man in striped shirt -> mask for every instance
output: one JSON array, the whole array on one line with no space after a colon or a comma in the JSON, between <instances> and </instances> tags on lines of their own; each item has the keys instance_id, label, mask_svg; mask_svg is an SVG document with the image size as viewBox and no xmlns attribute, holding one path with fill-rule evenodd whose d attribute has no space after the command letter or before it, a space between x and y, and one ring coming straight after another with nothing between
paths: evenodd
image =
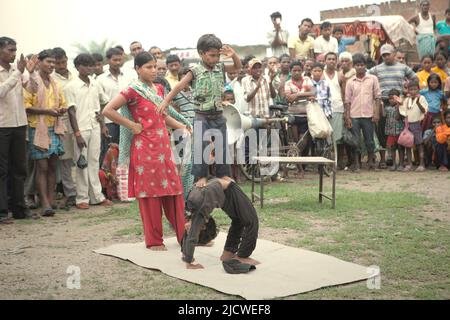
<instances>
[{"instance_id":1,"label":"man in striped shirt","mask_svg":"<svg viewBox=\"0 0 450 320\"><path fill-rule=\"evenodd\" d=\"M257 59L252 59L249 63L250 75L246 76L242 81L242 85L244 89L244 99L248 102L249 110L252 116L262 118L269 115L269 107L276 96L276 91L272 83L275 75L271 75L270 78L264 76L262 62Z\"/></svg>"},{"instance_id":2,"label":"man in striped shirt","mask_svg":"<svg viewBox=\"0 0 450 320\"><path fill-rule=\"evenodd\" d=\"M375 75L378 78L382 95L383 106L384 105L388 104L388 94L390 90L395 89L403 93L404 82L406 78L409 81L414 80L419 81L413 70L405 64L400 63L395 60L395 50L393 46L389 44L386 44L381 47L380 52L383 59L383 63L374 67L369 70L369 74ZM383 111L380 109L380 121L376 127L376 131L378 139L382 148L380 151L381 160L379 165L380 169L387 169L385 153L386 146L385 125L385 117L383 117Z\"/></svg>"}]
</instances>

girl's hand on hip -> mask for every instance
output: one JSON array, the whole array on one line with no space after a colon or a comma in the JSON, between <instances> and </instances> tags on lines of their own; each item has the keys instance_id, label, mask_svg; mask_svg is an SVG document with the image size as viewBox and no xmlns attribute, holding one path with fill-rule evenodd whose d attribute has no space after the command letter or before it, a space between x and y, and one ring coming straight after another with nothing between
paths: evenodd
<instances>
[{"instance_id":1,"label":"girl's hand on hip","mask_svg":"<svg viewBox=\"0 0 450 320\"><path fill-rule=\"evenodd\" d=\"M143 128L142 124L138 123L135 123L132 128L133 134L136 135L140 134L143 130Z\"/></svg>"}]
</instances>

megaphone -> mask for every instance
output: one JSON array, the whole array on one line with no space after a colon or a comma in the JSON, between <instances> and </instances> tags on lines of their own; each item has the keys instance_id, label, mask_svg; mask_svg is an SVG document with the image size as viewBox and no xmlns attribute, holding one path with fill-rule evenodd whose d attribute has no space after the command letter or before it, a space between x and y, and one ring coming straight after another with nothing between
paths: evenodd
<instances>
[{"instance_id":1,"label":"megaphone","mask_svg":"<svg viewBox=\"0 0 450 320\"><path fill-rule=\"evenodd\" d=\"M227 121L227 136L228 144L232 145L237 142L242 135L247 130L251 128L262 128L269 122L265 119L251 117L243 115L240 112L234 105L228 105L223 107L223 115Z\"/></svg>"}]
</instances>

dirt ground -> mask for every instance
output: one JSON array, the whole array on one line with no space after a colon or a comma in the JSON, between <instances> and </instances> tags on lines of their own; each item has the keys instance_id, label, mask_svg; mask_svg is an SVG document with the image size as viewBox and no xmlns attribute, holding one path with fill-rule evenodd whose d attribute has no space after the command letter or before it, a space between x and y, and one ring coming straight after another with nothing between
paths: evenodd
<instances>
[{"instance_id":1,"label":"dirt ground","mask_svg":"<svg viewBox=\"0 0 450 320\"><path fill-rule=\"evenodd\" d=\"M142 237L132 233L122 235L118 232L136 223L131 219L109 218L110 210L102 207L92 207L89 211L72 210L68 211L61 210L52 218L45 218L35 221L16 222L10 225L0 225L0 299L129 299L146 297L148 299L175 299L183 296L177 296L177 291L169 289L177 284L179 280L168 278L158 272L145 270L130 263L109 257L94 254L92 250L122 242L142 242ZM414 192L432 199L436 205L428 205L423 213L424 217L450 222L450 174L443 174L436 171L430 171L423 173L408 173L370 172L364 171L357 175L347 172L339 172L337 180L337 188L372 192L383 191L403 191ZM295 237L295 231L266 228L261 226L260 238L285 243L290 238ZM67 289L67 281L70 275L66 272L70 266L79 267L81 272L81 290L71 290ZM218 292L216 297L210 294L204 298L212 299L224 297ZM128 208L130 204L117 204L115 207Z\"/></svg>"}]
</instances>

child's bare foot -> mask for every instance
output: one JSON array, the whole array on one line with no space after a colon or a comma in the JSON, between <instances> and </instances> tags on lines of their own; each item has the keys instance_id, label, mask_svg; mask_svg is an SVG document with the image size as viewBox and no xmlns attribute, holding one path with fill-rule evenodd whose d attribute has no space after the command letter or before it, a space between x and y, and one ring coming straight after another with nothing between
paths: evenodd
<instances>
[{"instance_id":1,"label":"child's bare foot","mask_svg":"<svg viewBox=\"0 0 450 320\"><path fill-rule=\"evenodd\" d=\"M235 254L231 252L227 251L223 251L223 253L221 257L220 258L221 261L226 261L231 259L235 257Z\"/></svg>"},{"instance_id":2,"label":"child's bare foot","mask_svg":"<svg viewBox=\"0 0 450 320\"><path fill-rule=\"evenodd\" d=\"M260 263L260 262L251 258L242 258L237 256L234 258L238 260L242 263L248 264L251 265L259 265Z\"/></svg>"},{"instance_id":3,"label":"child's bare foot","mask_svg":"<svg viewBox=\"0 0 450 320\"><path fill-rule=\"evenodd\" d=\"M204 269L204 267L200 264L186 263L186 268L192 270L200 269Z\"/></svg>"},{"instance_id":4,"label":"child's bare foot","mask_svg":"<svg viewBox=\"0 0 450 320\"><path fill-rule=\"evenodd\" d=\"M196 184L196 187L201 188L205 187L207 183L207 178L202 178L198 180Z\"/></svg>"},{"instance_id":5,"label":"child's bare foot","mask_svg":"<svg viewBox=\"0 0 450 320\"><path fill-rule=\"evenodd\" d=\"M163 245L159 246L153 246L149 248L150 250L155 251L167 251L167 248Z\"/></svg>"},{"instance_id":6,"label":"child's bare foot","mask_svg":"<svg viewBox=\"0 0 450 320\"><path fill-rule=\"evenodd\" d=\"M214 241L210 241L209 243L205 244L199 244L196 246L201 247L213 247L214 245Z\"/></svg>"}]
</instances>

